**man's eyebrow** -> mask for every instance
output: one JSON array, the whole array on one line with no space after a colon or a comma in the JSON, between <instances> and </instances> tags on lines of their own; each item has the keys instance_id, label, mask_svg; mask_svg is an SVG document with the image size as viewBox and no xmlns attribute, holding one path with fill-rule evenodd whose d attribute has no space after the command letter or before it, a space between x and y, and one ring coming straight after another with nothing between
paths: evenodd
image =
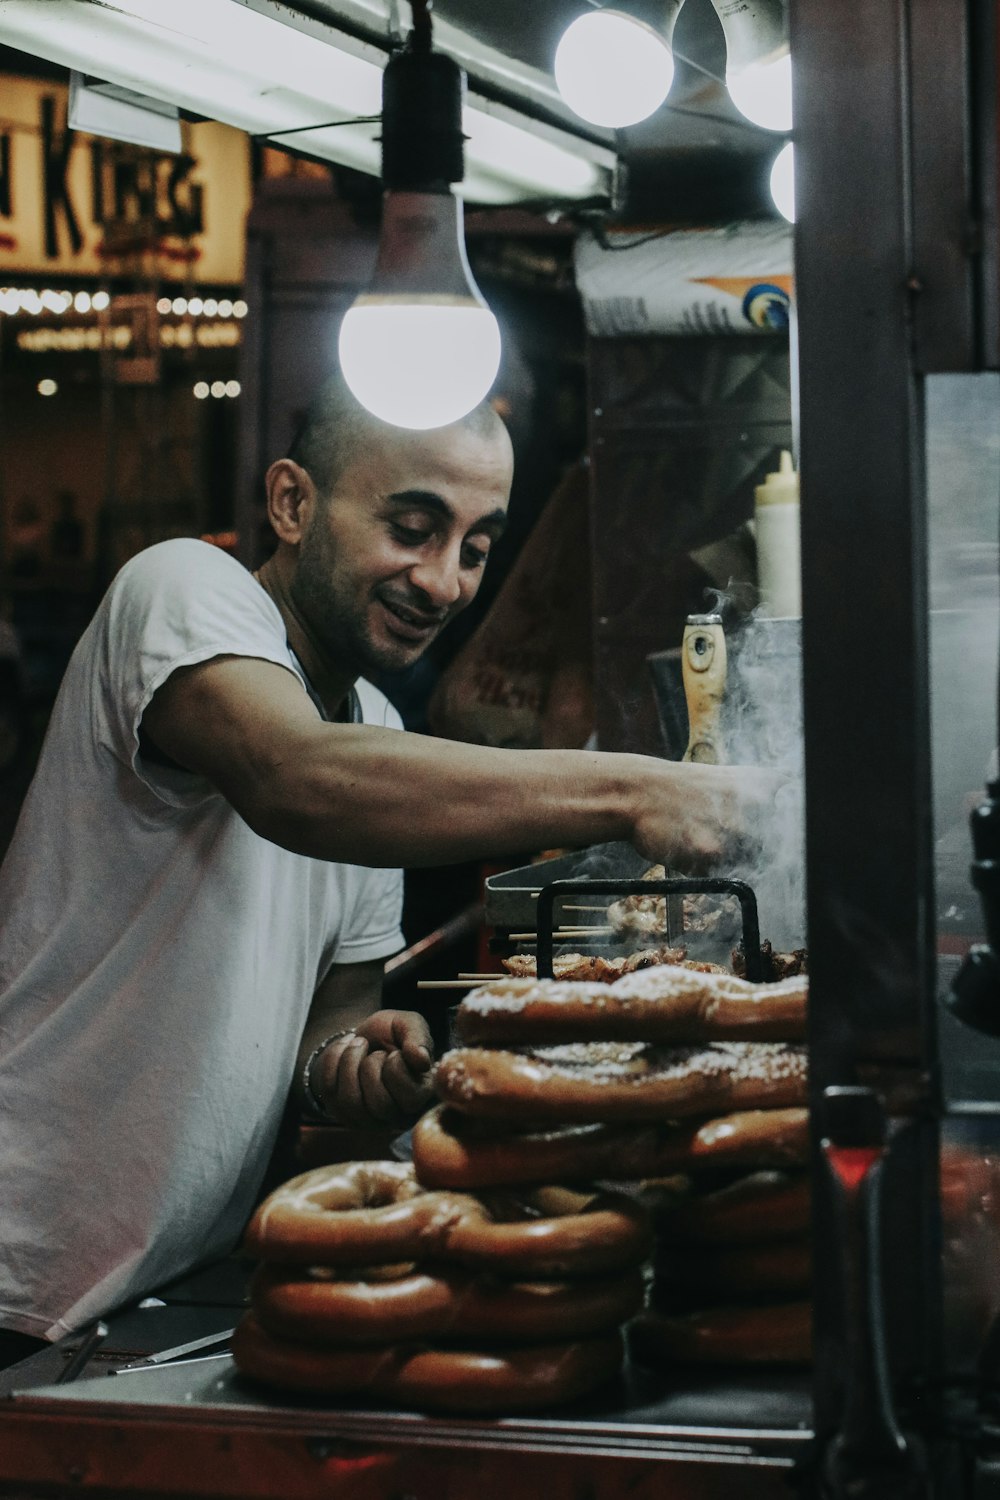
<instances>
[{"instance_id":1,"label":"man's eyebrow","mask_svg":"<svg viewBox=\"0 0 1000 1500\"><path fill-rule=\"evenodd\" d=\"M389 494L386 498L387 503L395 509L415 508L429 511L448 521L454 521L454 510L438 493L418 490L406 490ZM503 533L507 524L507 512L502 508L498 507L478 518L469 528L469 533L486 532L496 539Z\"/></svg>"}]
</instances>

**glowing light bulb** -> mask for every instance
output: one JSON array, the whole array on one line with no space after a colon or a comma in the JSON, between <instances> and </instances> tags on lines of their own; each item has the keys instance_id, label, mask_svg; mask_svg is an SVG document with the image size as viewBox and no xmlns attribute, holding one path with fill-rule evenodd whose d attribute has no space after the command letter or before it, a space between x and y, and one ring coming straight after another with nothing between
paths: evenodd
<instances>
[{"instance_id":1,"label":"glowing light bulb","mask_svg":"<svg viewBox=\"0 0 1000 1500\"><path fill-rule=\"evenodd\" d=\"M339 339L340 365L347 384L360 403L382 420L393 425L420 430L443 426L462 418L486 396L497 374L501 350L500 328L473 281L463 246L461 202L450 193L389 192L385 195L378 262L371 287L356 299L342 321Z\"/></svg>"},{"instance_id":2,"label":"glowing light bulb","mask_svg":"<svg viewBox=\"0 0 1000 1500\"><path fill-rule=\"evenodd\" d=\"M500 366L500 328L474 282L465 252L462 203L450 189L464 175L462 116L465 76L454 60L432 50L427 13L420 24L416 24L406 47L391 56L382 76L382 178L385 189L377 260L371 284L354 302L340 323L339 354L342 375L358 402L383 421L404 428L426 430L454 423L476 407L486 395Z\"/></svg>"},{"instance_id":3,"label":"glowing light bulb","mask_svg":"<svg viewBox=\"0 0 1000 1500\"><path fill-rule=\"evenodd\" d=\"M496 317L483 305L450 305L430 300L381 306L377 297L359 298L346 314L340 331L339 352L344 378L361 404L382 420L393 425L420 430L443 426L458 420L480 403L492 385L499 367L501 340Z\"/></svg>"},{"instance_id":4,"label":"glowing light bulb","mask_svg":"<svg viewBox=\"0 0 1000 1500\"><path fill-rule=\"evenodd\" d=\"M658 31L646 23L616 10L598 10L583 14L570 24L557 46L554 63L554 75L562 98L577 115L593 124L615 128L630 126L650 116L667 98L674 77L674 62L669 42L677 7L673 7L666 29Z\"/></svg>"},{"instance_id":5,"label":"glowing light bulb","mask_svg":"<svg viewBox=\"0 0 1000 1500\"><path fill-rule=\"evenodd\" d=\"M788 221L794 223L796 215L795 208L794 146L790 141L777 154L770 173L770 189L773 201L780 212Z\"/></svg>"},{"instance_id":6,"label":"glowing light bulb","mask_svg":"<svg viewBox=\"0 0 1000 1500\"><path fill-rule=\"evenodd\" d=\"M786 132L792 128L792 68L788 42L787 0L711 0L724 30L727 49L727 87L734 106L749 120L762 128Z\"/></svg>"},{"instance_id":7,"label":"glowing light bulb","mask_svg":"<svg viewBox=\"0 0 1000 1500\"><path fill-rule=\"evenodd\" d=\"M758 126L775 131L789 131L792 126L792 68L790 55L786 50L782 55L750 64L737 73L727 69L727 85L732 101L744 116Z\"/></svg>"}]
</instances>

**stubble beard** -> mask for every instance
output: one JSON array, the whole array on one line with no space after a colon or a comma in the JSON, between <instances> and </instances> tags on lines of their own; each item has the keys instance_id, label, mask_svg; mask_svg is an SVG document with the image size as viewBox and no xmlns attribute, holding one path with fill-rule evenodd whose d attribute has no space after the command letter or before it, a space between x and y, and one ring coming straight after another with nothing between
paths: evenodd
<instances>
[{"instance_id":1,"label":"stubble beard","mask_svg":"<svg viewBox=\"0 0 1000 1500\"><path fill-rule=\"evenodd\" d=\"M324 658L339 669L346 669L355 677L402 670L415 662L427 647L412 653L405 648L381 647L373 641L362 608L352 608L337 588L335 562L330 548L312 539L312 545L303 545L289 592L292 602L310 637Z\"/></svg>"}]
</instances>

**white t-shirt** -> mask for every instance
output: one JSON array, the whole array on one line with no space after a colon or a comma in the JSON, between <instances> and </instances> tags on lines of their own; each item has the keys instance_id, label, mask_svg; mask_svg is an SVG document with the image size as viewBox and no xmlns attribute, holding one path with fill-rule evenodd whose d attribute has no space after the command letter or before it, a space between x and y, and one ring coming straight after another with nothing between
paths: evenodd
<instances>
[{"instance_id":1,"label":"white t-shirt","mask_svg":"<svg viewBox=\"0 0 1000 1500\"><path fill-rule=\"evenodd\" d=\"M37 771L0 876L0 1326L53 1339L233 1245L245 1224L273 1147L311 998L331 965L383 958L400 948L401 872L335 864L293 854L256 835L208 781L139 756L141 716L158 687L179 667L226 654L278 662L305 681L287 645L282 617L265 591L241 565L209 544L180 539L153 546L122 568L73 655L56 703ZM380 692L362 681L358 686L365 722L399 727L401 721Z\"/></svg>"}]
</instances>

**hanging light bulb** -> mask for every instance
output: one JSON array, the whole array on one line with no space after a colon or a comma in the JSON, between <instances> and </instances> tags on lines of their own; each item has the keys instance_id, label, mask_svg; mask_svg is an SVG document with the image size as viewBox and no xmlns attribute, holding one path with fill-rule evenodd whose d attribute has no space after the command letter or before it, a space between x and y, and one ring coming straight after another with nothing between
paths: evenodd
<instances>
[{"instance_id":1,"label":"hanging light bulb","mask_svg":"<svg viewBox=\"0 0 1000 1500\"><path fill-rule=\"evenodd\" d=\"M577 115L593 124L620 129L646 119L663 103L673 83L674 63L670 42L682 0L665 0L658 9L655 25L638 15L613 7L591 10L576 18L562 35L555 54L554 76L562 98Z\"/></svg>"},{"instance_id":2,"label":"hanging light bulb","mask_svg":"<svg viewBox=\"0 0 1000 1500\"><path fill-rule=\"evenodd\" d=\"M461 201L450 190L464 175L462 120L464 73L452 59L431 51L429 5L413 3L414 26L405 48L391 56L383 74L382 141L383 214L376 268L369 288L356 298L343 319L339 339L340 364L346 382L359 402L380 419L401 427L426 430L456 421L480 403L495 380L501 353L500 328L473 280L465 252Z\"/></svg>"},{"instance_id":3,"label":"hanging light bulb","mask_svg":"<svg viewBox=\"0 0 1000 1500\"><path fill-rule=\"evenodd\" d=\"M769 130L788 131L792 126L792 71L784 0L711 0L724 30L727 46L727 87L734 105L752 123Z\"/></svg>"},{"instance_id":4,"label":"hanging light bulb","mask_svg":"<svg viewBox=\"0 0 1000 1500\"><path fill-rule=\"evenodd\" d=\"M783 216L790 222L794 223L796 216L795 206L794 145L789 141L777 154L770 173L770 190L774 203Z\"/></svg>"}]
</instances>

